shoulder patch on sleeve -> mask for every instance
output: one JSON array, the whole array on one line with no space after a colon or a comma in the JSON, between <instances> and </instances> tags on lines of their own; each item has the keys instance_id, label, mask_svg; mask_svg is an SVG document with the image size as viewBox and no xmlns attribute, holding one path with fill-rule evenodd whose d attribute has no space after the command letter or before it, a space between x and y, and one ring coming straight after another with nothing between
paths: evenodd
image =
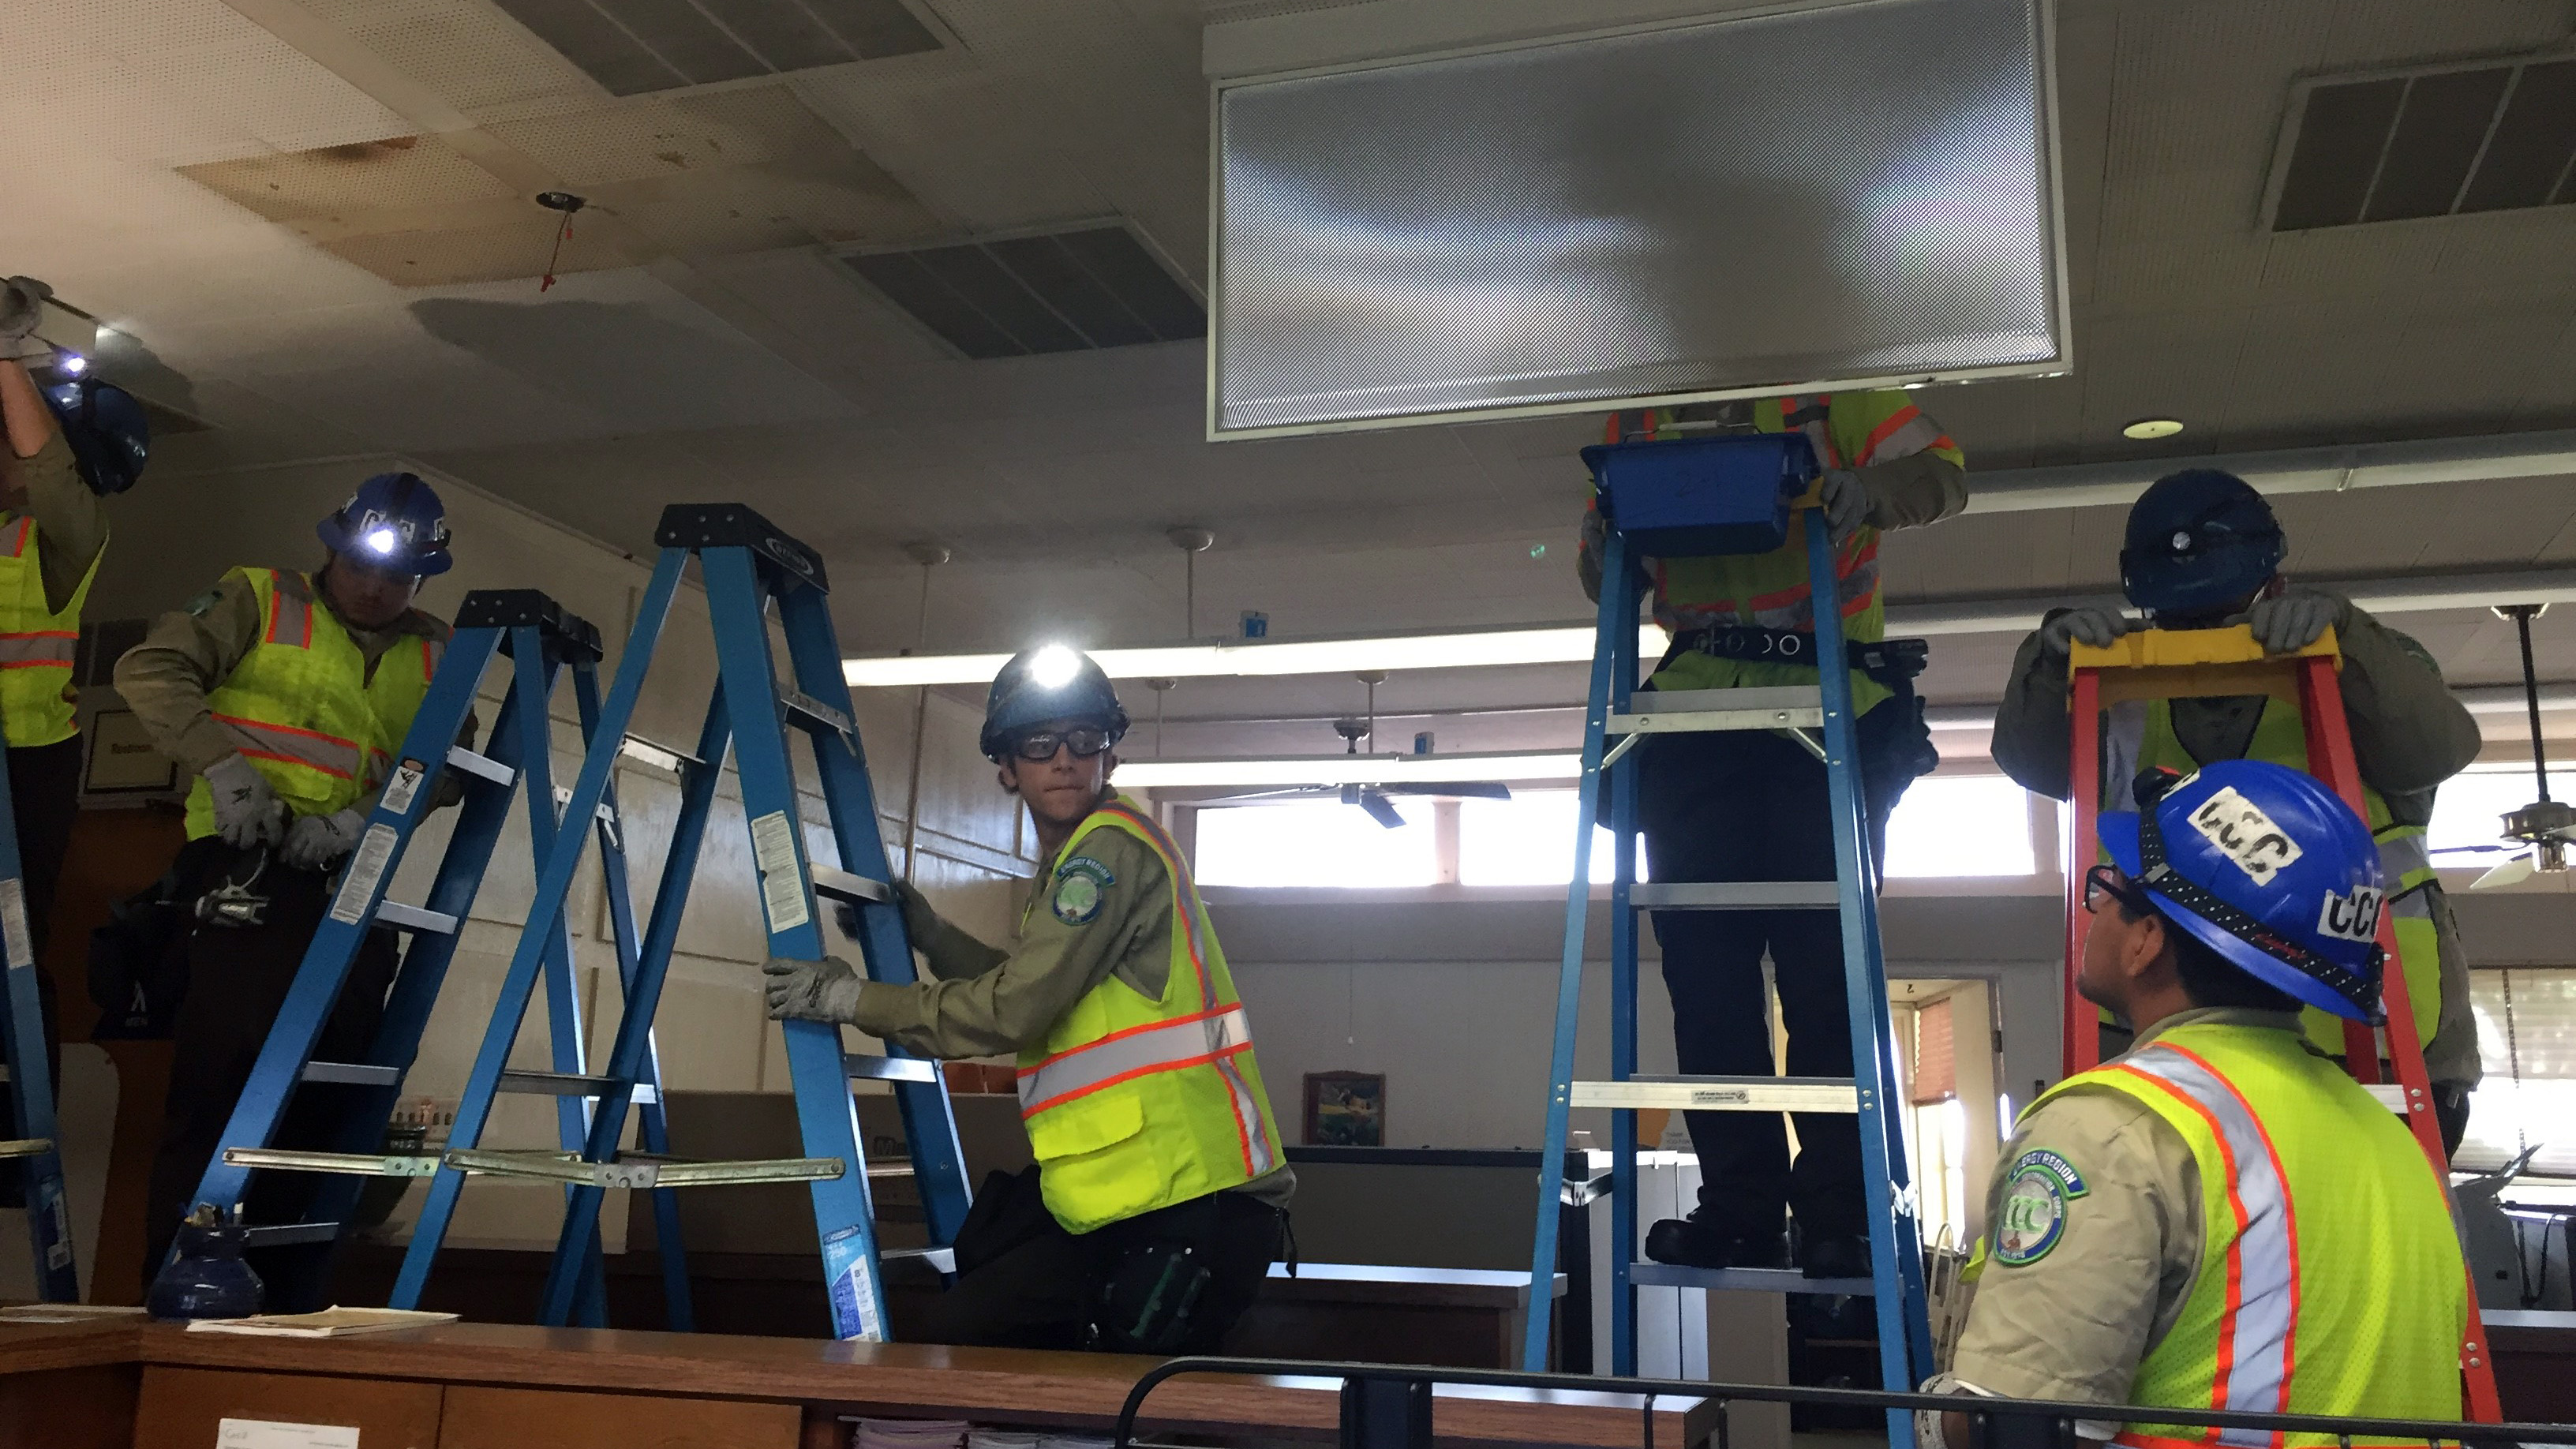
<instances>
[{"instance_id":1,"label":"shoulder patch on sleeve","mask_svg":"<svg viewBox=\"0 0 2576 1449\"><path fill-rule=\"evenodd\" d=\"M1084 855L1065 860L1055 872L1051 911L1058 920L1070 926L1087 925L1099 915L1103 906L1106 889L1117 881L1114 875L1100 860Z\"/></svg>"},{"instance_id":2,"label":"shoulder patch on sleeve","mask_svg":"<svg viewBox=\"0 0 2576 1449\"><path fill-rule=\"evenodd\" d=\"M2025 1152L2015 1162L2006 1183L1993 1238L1993 1260L2006 1266L2024 1266L2043 1259L2060 1241L2074 1200L2089 1192L2080 1173L2062 1155L2042 1148Z\"/></svg>"},{"instance_id":3,"label":"shoulder patch on sleeve","mask_svg":"<svg viewBox=\"0 0 2576 1449\"><path fill-rule=\"evenodd\" d=\"M183 612L191 616L201 616L208 612L216 603L219 595L217 590L210 589L193 598L183 606Z\"/></svg>"}]
</instances>

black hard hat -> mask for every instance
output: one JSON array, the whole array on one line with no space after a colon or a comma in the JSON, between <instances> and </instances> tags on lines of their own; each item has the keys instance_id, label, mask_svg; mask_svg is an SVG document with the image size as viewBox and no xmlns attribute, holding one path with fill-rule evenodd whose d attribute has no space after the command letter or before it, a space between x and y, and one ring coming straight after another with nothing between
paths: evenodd
<instances>
[{"instance_id":1,"label":"black hard hat","mask_svg":"<svg viewBox=\"0 0 2576 1449\"><path fill-rule=\"evenodd\" d=\"M1005 664L992 683L980 739L981 751L996 762L1009 753L1012 736L1055 720L1077 720L1095 723L1109 732L1113 744L1123 736L1131 722L1105 672L1088 655L1059 643L1023 651Z\"/></svg>"},{"instance_id":2,"label":"black hard hat","mask_svg":"<svg viewBox=\"0 0 2576 1449\"><path fill-rule=\"evenodd\" d=\"M2162 477L2141 495L2130 511L2120 560L2124 592L2132 603L2154 615L2187 616L2232 604L2254 593L2273 577L2287 549L2278 521L2263 496L2237 475L2216 469L2194 467Z\"/></svg>"},{"instance_id":3,"label":"black hard hat","mask_svg":"<svg viewBox=\"0 0 2576 1449\"><path fill-rule=\"evenodd\" d=\"M44 387L40 390L71 448L80 475L94 494L105 496L123 492L135 484L149 456L150 428L141 403L119 386L86 376Z\"/></svg>"}]
</instances>

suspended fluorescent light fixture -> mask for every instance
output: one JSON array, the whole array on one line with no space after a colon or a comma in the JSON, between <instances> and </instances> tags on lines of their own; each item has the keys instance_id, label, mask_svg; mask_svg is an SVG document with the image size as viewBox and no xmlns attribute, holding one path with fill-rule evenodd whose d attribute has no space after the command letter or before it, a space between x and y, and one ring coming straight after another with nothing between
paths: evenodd
<instances>
[{"instance_id":1,"label":"suspended fluorescent light fixture","mask_svg":"<svg viewBox=\"0 0 2576 1449\"><path fill-rule=\"evenodd\" d=\"M1403 785L1578 778L1582 759L1576 751L1401 755L1340 754L1232 759L1156 759L1119 762L1115 778L1118 785L1142 788L1178 788L1224 786Z\"/></svg>"},{"instance_id":2,"label":"suspended fluorescent light fixture","mask_svg":"<svg viewBox=\"0 0 2576 1449\"><path fill-rule=\"evenodd\" d=\"M1311 640L1264 640L1091 650L1091 656L1112 679L1287 675L1589 662L1596 635L1591 626L1548 626L1535 628ZM853 658L844 659L845 680L853 687L909 687L990 682L1012 655L991 653ZM1660 627L1649 624L1640 629L1640 658L1659 659L1670 638Z\"/></svg>"}]
</instances>

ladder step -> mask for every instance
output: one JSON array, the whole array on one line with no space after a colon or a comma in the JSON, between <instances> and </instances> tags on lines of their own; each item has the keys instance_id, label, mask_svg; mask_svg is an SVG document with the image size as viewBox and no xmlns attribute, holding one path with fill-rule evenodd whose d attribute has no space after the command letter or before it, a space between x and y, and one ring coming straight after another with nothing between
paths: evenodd
<instances>
[{"instance_id":1,"label":"ladder step","mask_svg":"<svg viewBox=\"0 0 2576 1449\"><path fill-rule=\"evenodd\" d=\"M386 899L378 904L374 924L401 929L443 935L455 935L459 923L455 916Z\"/></svg>"},{"instance_id":2,"label":"ladder step","mask_svg":"<svg viewBox=\"0 0 2576 1449\"><path fill-rule=\"evenodd\" d=\"M853 903L869 902L890 903L898 898L890 884L869 879L838 869L816 865L809 868L813 887L818 894Z\"/></svg>"},{"instance_id":3,"label":"ladder step","mask_svg":"<svg viewBox=\"0 0 2576 1449\"><path fill-rule=\"evenodd\" d=\"M1630 711L1612 714L1605 722L1605 732L1613 734L1682 733L1821 727L1823 720L1821 689L1813 685L1788 687L1664 692L1648 691L1634 695Z\"/></svg>"},{"instance_id":4,"label":"ladder step","mask_svg":"<svg viewBox=\"0 0 2576 1449\"><path fill-rule=\"evenodd\" d=\"M855 734L855 727L850 715L791 686L782 686L779 692L779 703L784 711L787 723L809 729L821 729L846 736Z\"/></svg>"},{"instance_id":5,"label":"ladder step","mask_svg":"<svg viewBox=\"0 0 2576 1449\"><path fill-rule=\"evenodd\" d=\"M844 1065L846 1075L853 1079L924 1082L931 1083L940 1080L939 1063L927 1059L878 1056L859 1054L845 1054Z\"/></svg>"},{"instance_id":6,"label":"ladder step","mask_svg":"<svg viewBox=\"0 0 2576 1449\"><path fill-rule=\"evenodd\" d=\"M300 1075L300 1081L311 1083L331 1083L373 1086L399 1086L404 1072L398 1067L318 1061L309 1061Z\"/></svg>"},{"instance_id":7,"label":"ladder step","mask_svg":"<svg viewBox=\"0 0 2576 1449\"><path fill-rule=\"evenodd\" d=\"M942 1274L953 1274L955 1270L954 1248L897 1248L883 1250L880 1256L884 1261L913 1260L926 1262Z\"/></svg>"},{"instance_id":8,"label":"ladder step","mask_svg":"<svg viewBox=\"0 0 2576 1449\"><path fill-rule=\"evenodd\" d=\"M2402 1118L2407 1114L2409 1089L2398 1083L2374 1083L2365 1085L2365 1089L2384 1106ZM2429 1093L2419 1090L2415 1093L2420 1101L2417 1110L2431 1111Z\"/></svg>"},{"instance_id":9,"label":"ladder step","mask_svg":"<svg viewBox=\"0 0 2576 1449\"><path fill-rule=\"evenodd\" d=\"M606 1163L587 1162L559 1152L514 1152L461 1149L444 1154L445 1165L464 1173L630 1189L839 1179L847 1173L846 1163L838 1157L699 1162L631 1159Z\"/></svg>"},{"instance_id":10,"label":"ladder step","mask_svg":"<svg viewBox=\"0 0 2576 1449\"><path fill-rule=\"evenodd\" d=\"M619 1085L618 1079L603 1076L563 1074L539 1071L506 1070L499 1077L497 1091L543 1095L597 1097ZM642 1105L659 1104L658 1093L653 1085L639 1082L629 1085L629 1104Z\"/></svg>"},{"instance_id":11,"label":"ladder step","mask_svg":"<svg viewBox=\"0 0 2576 1449\"><path fill-rule=\"evenodd\" d=\"M52 1138L0 1140L0 1159L38 1156L53 1152L55 1144Z\"/></svg>"},{"instance_id":12,"label":"ladder step","mask_svg":"<svg viewBox=\"0 0 2576 1449\"><path fill-rule=\"evenodd\" d=\"M339 1223L304 1223L300 1224L252 1225L244 1228L245 1247L259 1248L308 1243L327 1243L336 1239L342 1229Z\"/></svg>"},{"instance_id":13,"label":"ladder step","mask_svg":"<svg viewBox=\"0 0 2576 1449\"><path fill-rule=\"evenodd\" d=\"M1630 1266L1630 1281L1639 1286L1694 1288L1733 1291L1751 1291L1829 1296L1875 1296L1876 1286L1872 1278L1810 1278L1795 1270L1742 1268L1710 1269L1641 1261Z\"/></svg>"},{"instance_id":14,"label":"ladder step","mask_svg":"<svg viewBox=\"0 0 2576 1449\"><path fill-rule=\"evenodd\" d=\"M441 1159L435 1154L379 1155L264 1148L226 1148L222 1156L225 1163L232 1166L386 1177L425 1178L436 1175Z\"/></svg>"},{"instance_id":15,"label":"ladder step","mask_svg":"<svg viewBox=\"0 0 2576 1449\"><path fill-rule=\"evenodd\" d=\"M446 758L447 765L478 777L507 789L515 783L517 776L516 770L474 750L458 745L451 745Z\"/></svg>"},{"instance_id":16,"label":"ladder step","mask_svg":"<svg viewBox=\"0 0 2576 1449\"><path fill-rule=\"evenodd\" d=\"M1643 882L1630 887L1630 906L1643 909L1834 909L1840 906L1840 887L1836 881L1814 881L1718 883L1677 883Z\"/></svg>"},{"instance_id":17,"label":"ladder step","mask_svg":"<svg viewBox=\"0 0 2576 1449\"><path fill-rule=\"evenodd\" d=\"M1627 1110L1649 1109L1719 1111L1857 1113L1861 1091L1851 1079L1749 1077L1638 1076L1625 1081L1574 1081L1570 1106Z\"/></svg>"}]
</instances>

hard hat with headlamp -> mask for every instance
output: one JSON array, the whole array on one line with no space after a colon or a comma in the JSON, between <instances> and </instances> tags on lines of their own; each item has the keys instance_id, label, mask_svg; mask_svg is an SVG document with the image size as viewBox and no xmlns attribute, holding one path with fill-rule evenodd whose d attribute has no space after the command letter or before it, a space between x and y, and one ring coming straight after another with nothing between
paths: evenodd
<instances>
[{"instance_id":1,"label":"hard hat with headlamp","mask_svg":"<svg viewBox=\"0 0 2576 1449\"><path fill-rule=\"evenodd\" d=\"M1051 722L1068 721L1091 724L1105 732L1113 746L1131 723L1103 669L1087 655L1060 643L1023 651L1005 664L992 683L979 745L987 758L999 762L1013 751L1017 737Z\"/></svg>"},{"instance_id":2,"label":"hard hat with headlamp","mask_svg":"<svg viewBox=\"0 0 2576 1449\"><path fill-rule=\"evenodd\" d=\"M46 386L40 390L72 452L79 475L94 494L106 496L124 492L136 482L149 457L150 427L141 403L122 388L76 371L72 380Z\"/></svg>"},{"instance_id":3,"label":"hard hat with headlamp","mask_svg":"<svg viewBox=\"0 0 2576 1449\"><path fill-rule=\"evenodd\" d=\"M2186 777L2162 769L2139 775L2134 788L2140 810L2100 815L2096 833L2117 868L2152 898L2160 914L2246 973L2304 1002L2350 1020L2378 1019L2382 957L2376 930L2386 896L2377 846L2366 823L2318 780L2296 769L2267 761L2237 760L2213 763Z\"/></svg>"},{"instance_id":4,"label":"hard hat with headlamp","mask_svg":"<svg viewBox=\"0 0 2576 1449\"><path fill-rule=\"evenodd\" d=\"M2133 604L2163 620L2205 615L2235 608L2272 579L2287 550L2283 533L2266 499L2242 479L2222 470L2195 467L2161 477L2138 498L2128 516L2120 562L2124 592Z\"/></svg>"},{"instance_id":5,"label":"hard hat with headlamp","mask_svg":"<svg viewBox=\"0 0 2576 1449\"><path fill-rule=\"evenodd\" d=\"M432 487L412 472L395 472L370 476L343 507L317 524L317 537L337 554L390 572L424 576L440 574L451 568L448 530L441 501Z\"/></svg>"}]
</instances>

